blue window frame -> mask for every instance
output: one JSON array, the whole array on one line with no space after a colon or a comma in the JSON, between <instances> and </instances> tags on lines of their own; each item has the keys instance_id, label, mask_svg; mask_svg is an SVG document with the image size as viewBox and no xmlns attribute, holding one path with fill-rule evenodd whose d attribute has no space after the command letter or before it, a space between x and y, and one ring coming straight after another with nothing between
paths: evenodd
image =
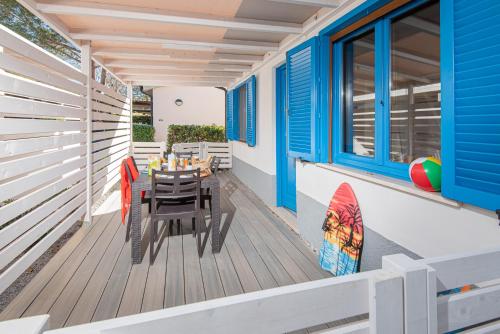
<instances>
[{"instance_id":1,"label":"blue window frame","mask_svg":"<svg viewBox=\"0 0 500 334\"><path fill-rule=\"evenodd\" d=\"M405 159L396 160L391 145L394 145L393 131L394 121L397 117L391 116L391 97L395 96L396 92L392 92L391 69L391 56L400 51L391 50L391 24L406 14L418 10L430 3L437 2L420 0L413 2L394 11L330 44L332 61L332 80L331 84L332 94L332 157L333 162L401 179L408 179L408 167L409 159L414 159L412 155L405 155ZM366 93L360 93L362 87L353 86L358 73L353 70L361 66L372 72L371 76L358 78L360 82L364 82ZM365 54L360 57L362 64L354 64L355 48L358 44L367 49L372 49L373 57L369 60ZM399 140L412 147L414 139L410 141L410 135L416 132L408 125L406 130L408 138ZM439 114L433 122L439 126L440 120L440 108L434 108L439 110ZM354 109L359 113L358 119L353 118ZM406 119L410 120L409 114L411 107L407 106L407 115ZM439 99L439 92L433 92L434 99ZM363 99L368 100L372 99L371 103L360 103ZM421 149L422 154L426 154L431 149ZM417 56L411 54L406 56L418 60ZM353 93L357 89L357 94L354 98ZM409 89L406 94L410 100ZM361 112L364 108L368 112ZM361 133L355 136L354 132ZM435 136L440 137L437 132ZM439 76L439 67L437 71Z\"/></svg>"},{"instance_id":2,"label":"blue window frame","mask_svg":"<svg viewBox=\"0 0 500 334\"><path fill-rule=\"evenodd\" d=\"M256 77L252 76L232 90L231 89L232 106L228 109L232 110L231 117L230 131L232 135L230 139L248 143L246 144L251 147L256 146Z\"/></svg>"}]
</instances>

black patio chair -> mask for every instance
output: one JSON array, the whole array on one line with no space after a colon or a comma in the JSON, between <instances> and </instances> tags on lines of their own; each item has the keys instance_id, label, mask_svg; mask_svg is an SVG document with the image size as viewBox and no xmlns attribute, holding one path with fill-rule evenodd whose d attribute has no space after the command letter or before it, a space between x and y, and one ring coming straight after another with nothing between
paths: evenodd
<instances>
[{"instance_id":1,"label":"black patio chair","mask_svg":"<svg viewBox=\"0 0 500 334\"><path fill-rule=\"evenodd\" d=\"M205 208L205 203L208 199L210 211L211 213L212 207L212 197L211 190L209 189L202 189L201 198L201 206L204 210ZM210 163L210 167L212 174L216 176L217 175L221 159L222 158L216 157L214 157Z\"/></svg>"},{"instance_id":2,"label":"black patio chair","mask_svg":"<svg viewBox=\"0 0 500 334\"><path fill-rule=\"evenodd\" d=\"M184 152L175 152L175 155L177 159L182 159L182 158L191 160L193 156L193 152L191 151L188 151Z\"/></svg>"},{"instance_id":3,"label":"black patio chair","mask_svg":"<svg viewBox=\"0 0 500 334\"><path fill-rule=\"evenodd\" d=\"M165 172L153 170L152 177L152 190L151 194L152 202L151 222L150 231L150 263L154 262L154 243L158 237L158 223L161 219L165 222L180 221L184 218L192 218L193 237L197 237L197 243L198 253L200 257L202 256L201 249L201 232L200 225L204 220L201 211L200 203L201 199L201 184L200 169L192 171L179 171Z\"/></svg>"}]
</instances>

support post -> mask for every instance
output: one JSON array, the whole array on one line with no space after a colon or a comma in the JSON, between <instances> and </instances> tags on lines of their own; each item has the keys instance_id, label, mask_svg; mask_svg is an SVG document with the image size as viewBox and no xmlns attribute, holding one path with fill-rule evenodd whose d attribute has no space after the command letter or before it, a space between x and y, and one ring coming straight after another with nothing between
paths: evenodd
<instances>
[{"instance_id":1,"label":"support post","mask_svg":"<svg viewBox=\"0 0 500 334\"><path fill-rule=\"evenodd\" d=\"M435 271L430 267L403 254L394 254L396 255L384 256L382 262L382 268L386 271L392 272L403 277L404 311L404 333L409 334L419 334L424 333L433 334L437 334L437 309Z\"/></svg>"},{"instance_id":2,"label":"support post","mask_svg":"<svg viewBox=\"0 0 500 334\"><path fill-rule=\"evenodd\" d=\"M399 334L404 333L404 329L403 320L404 316L403 301L403 282L401 277L385 271L379 271L370 279L369 286L369 321L370 329L369 333L378 334Z\"/></svg>"},{"instance_id":3,"label":"support post","mask_svg":"<svg viewBox=\"0 0 500 334\"><path fill-rule=\"evenodd\" d=\"M127 84L127 97L129 102L130 110L130 144L129 155L132 156L133 154L133 87L130 81Z\"/></svg>"},{"instance_id":4,"label":"support post","mask_svg":"<svg viewBox=\"0 0 500 334\"><path fill-rule=\"evenodd\" d=\"M86 104L86 129L87 133L86 142L87 147L86 154L86 213L84 222L88 224L92 224L92 149L92 83L93 77L92 54L92 50L90 41L83 41L81 48L81 72L86 75L87 80L86 85L87 89Z\"/></svg>"}]
</instances>

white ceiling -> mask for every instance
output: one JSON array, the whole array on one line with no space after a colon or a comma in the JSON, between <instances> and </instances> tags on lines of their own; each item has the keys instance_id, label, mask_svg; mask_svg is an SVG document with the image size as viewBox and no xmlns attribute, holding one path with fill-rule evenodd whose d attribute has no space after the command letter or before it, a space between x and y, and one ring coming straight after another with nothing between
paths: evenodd
<instances>
[{"instance_id":1,"label":"white ceiling","mask_svg":"<svg viewBox=\"0 0 500 334\"><path fill-rule=\"evenodd\" d=\"M139 3L135 0L101 0L91 1L43 0L30 3L36 10L66 31L73 40L91 40L94 56L123 80L137 84L173 85L174 83L213 86L228 85L232 81L251 69L252 65L261 61L266 53L277 51L280 42L291 34L298 34L302 32L304 22L324 7L334 8L340 4L340 0L147 0Z\"/></svg>"}]
</instances>

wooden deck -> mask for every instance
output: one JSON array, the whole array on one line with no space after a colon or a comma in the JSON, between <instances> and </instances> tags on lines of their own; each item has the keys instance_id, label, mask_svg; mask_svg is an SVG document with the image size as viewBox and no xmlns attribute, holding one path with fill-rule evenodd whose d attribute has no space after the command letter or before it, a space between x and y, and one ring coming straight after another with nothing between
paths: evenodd
<instances>
[{"instance_id":1,"label":"wooden deck","mask_svg":"<svg viewBox=\"0 0 500 334\"><path fill-rule=\"evenodd\" d=\"M141 264L131 266L130 245L125 240L125 227L120 223L119 194L113 194L100 209L92 225L81 228L7 307L0 315L0 320L4 320L41 314L50 314L50 328L57 328L196 302L329 277L327 273L320 269L315 256L303 242L249 190L228 172L221 174L223 219L222 223L223 245L220 254L213 254L209 246L205 247L203 257L198 258L195 240L192 236L190 222L185 222L178 231L176 224L170 229L163 224L155 261L151 266L147 254ZM148 239L148 223L145 228L144 241ZM144 254L150 253L144 248Z\"/></svg>"}]
</instances>

